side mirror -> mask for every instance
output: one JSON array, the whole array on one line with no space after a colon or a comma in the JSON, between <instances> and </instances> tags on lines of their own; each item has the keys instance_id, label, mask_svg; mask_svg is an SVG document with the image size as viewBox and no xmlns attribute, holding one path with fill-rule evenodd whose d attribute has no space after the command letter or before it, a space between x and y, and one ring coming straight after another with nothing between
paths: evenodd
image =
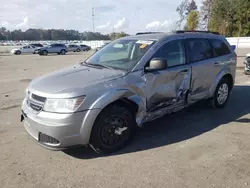
<instances>
[{"instance_id":1,"label":"side mirror","mask_svg":"<svg viewBox=\"0 0 250 188\"><path fill-rule=\"evenodd\" d=\"M148 72L157 71L165 69L168 67L167 62L168 61L162 58L154 58L150 60L149 66L145 68L145 71Z\"/></svg>"}]
</instances>

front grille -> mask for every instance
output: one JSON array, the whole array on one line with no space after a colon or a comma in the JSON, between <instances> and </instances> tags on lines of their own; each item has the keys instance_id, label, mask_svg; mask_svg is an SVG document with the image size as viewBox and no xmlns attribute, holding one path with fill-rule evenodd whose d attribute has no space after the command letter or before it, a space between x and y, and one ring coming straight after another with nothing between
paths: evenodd
<instances>
[{"instance_id":1,"label":"front grille","mask_svg":"<svg viewBox=\"0 0 250 188\"><path fill-rule=\"evenodd\" d=\"M33 94L32 93L31 98L35 100L35 101L42 102L44 103L46 99L47 98L39 96L37 95Z\"/></svg>"},{"instance_id":2,"label":"front grille","mask_svg":"<svg viewBox=\"0 0 250 188\"><path fill-rule=\"evenodd\" d=\"M37 112L41 111L43 107L46 100L46 98L44 97L39 96L32 93L29 93L26 101L28 106L30 109L31 110L36 113Z\"/></svg>"},{"instance_id":3,"label":"front grille","mask_svg":"<svg viewBox=\"0 0 250 188\"><path fill-rule=\"evenodd\" d=\"M47 143L54 144L59 144L59 141L56 139L52 137L47 135L40 132L39 135L39 139L38 137L39 142Z\"/></svg>"},{"instance_id":4,"label":"front grille","mask_svg":"<svg viewBox=\"0 0 250 188\"><path fill-rule=\"evenodd\" d=\"M32 110L38 111L42 110L42 106L37 105L31 102L30 101L29 105Z\"/></svg>"}]
</instances>

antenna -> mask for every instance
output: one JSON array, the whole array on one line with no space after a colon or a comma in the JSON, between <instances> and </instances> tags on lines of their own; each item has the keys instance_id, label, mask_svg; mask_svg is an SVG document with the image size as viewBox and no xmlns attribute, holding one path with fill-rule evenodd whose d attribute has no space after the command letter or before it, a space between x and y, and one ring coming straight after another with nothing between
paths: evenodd
<instances>
[{"instance_id":1,"label":"antenna","mask_svg":"<svg viewBox=\"0 0 250 188\"><path fill-rule=\"evenodd\" d=\"M94 8L92 8L92 16L93 28L93 32L95 32L94 17Z\"/></svg>"}]
</instances>

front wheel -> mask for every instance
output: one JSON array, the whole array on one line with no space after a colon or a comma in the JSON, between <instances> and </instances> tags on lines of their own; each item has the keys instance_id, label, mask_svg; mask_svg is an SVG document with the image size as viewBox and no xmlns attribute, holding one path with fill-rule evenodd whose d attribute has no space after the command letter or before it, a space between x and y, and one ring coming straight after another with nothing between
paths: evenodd
<instances>
[{"instance_id":1,"label":"front wheel","mask_svg":"<svg viewBox=\"0 0 250 188\"><path fill-rule=\"evenodd\" d=\"M90 142L89 144L90 146L95 152L108 154L119 150L125 147L125 146L131 139L136 127L136 124L134 116L132 115L128 109L120 106L115 105L111 105L113 106L108 107L101 112L97 118L94 124L91 134Z\"/></svg>"},{"instance_id":2,"label":"front wheel","mask_svg":"<svg viewBox=\"0 0 250 188\"><path fill-rule=\"evenodd\" d=\"M20 55L21 54L21 50L20 52L19 50L15 52L16 55Z\"/></svg>"},{"instance_id":3,"label":"front wheel","mask_svg":"<svg viewBox=\"0 0 250 188\"><path fill-rule=\"evenodd\" d=\"M219 83L215 91L213 98L211 100L213 106L217 108L221 108L225 106L228 100L230 93L230 88L229 83L227 79L223 78Z\"/></svg>"},{"instance_id":4,"label":"front wheel","mask_svg":"<svg viewBox=\"0 0 250 188\"><path fill-rule=\"evenodd\" d=\"M44 55L48 55L48 51L47 50L43 50L41 54Z\"/></svg>"}]
</instances>

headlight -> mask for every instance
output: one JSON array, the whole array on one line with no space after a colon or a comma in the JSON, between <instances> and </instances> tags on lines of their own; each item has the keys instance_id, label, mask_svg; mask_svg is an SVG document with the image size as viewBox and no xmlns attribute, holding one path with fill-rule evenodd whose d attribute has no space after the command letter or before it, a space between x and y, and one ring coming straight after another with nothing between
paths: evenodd
<instances>
[{"instance_id":1,"label":"headlight","mask_svg":"<svg viewBox=\"0 0 250 188\"><path fill-rule=\"evenodd\" d=\"M77 110L81 105L83 102L85 98L85 96L81 96L81 97L65 99L47 99L43 108L43 110L49 112L66 113L71 113L77 111Z\"/></svg>"},{"instance_id":2,"label":"headlight","mask_svg":"<svg viewBox=\"0 0 250 188\"><path fill-rule=\"evenodd\" d=\"M29 89L28 91L28 86L25 90L25 97L29 97L30 93Z\"/></svg>"}]
</instances>

